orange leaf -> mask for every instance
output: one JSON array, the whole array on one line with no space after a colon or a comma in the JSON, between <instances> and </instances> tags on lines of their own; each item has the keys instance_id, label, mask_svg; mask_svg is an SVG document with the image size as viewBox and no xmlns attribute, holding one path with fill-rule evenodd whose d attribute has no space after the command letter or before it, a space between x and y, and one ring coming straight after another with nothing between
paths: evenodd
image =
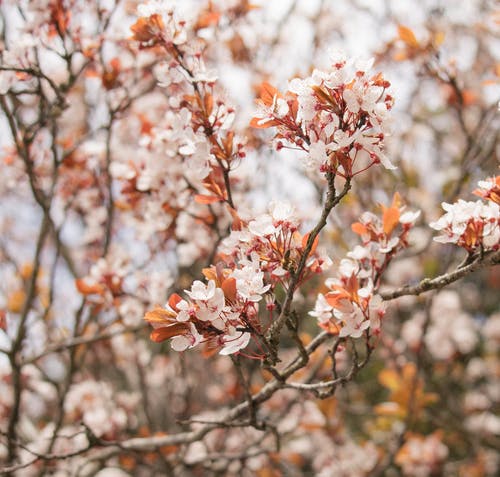
<instances>
[{"instance_id":1,"label":"orange leaf","mask_svg":"<svg viewBox=\"0 0 500 477\"><path fill-rule=\"evenodd\" d=\"M364 235L368 233L368 229L361 223L360 222L356 222L351 225L351 228L353 232L359 235Z\"/></svg>"},{"instance_id":2,"label":"orange leaf","mask_svg":"<svg viewBox=\"0 0 500 477\"><path fill-rule=\"evenodd\" d=\"M226 298L227 299L232 302L236 300L236 292L237 294L236 285L236 279L232 277L225 279L222 283L221 287L223 291Z\"/></svg>"},{"instance_id":3,"label":"orange leaf","mask_svg":"<svg viewBox=\"0 0 500 477\"><path fill-rule=\"evenodd\" d=\"M319 242L319 235L317 235L314 240L312 245L311 250L309 253L309 255L313 254L315 251ZM302 246L303 250L306 246L310 235L310 231L309 233L305 234L302 239Z\"/></svg>"},{"instance_id":4,"label":"orange leaf","mask_svg":"<svg viewBox=\"0 0 500 477\"><path fill-rule=\"evenodd\" d=\"M76 287L79 292L84 295L96 294L103 295L106 289L104 285L97 283L90 285L86 283L84 279L76 279L75 282Z\"/></svg>"},{"instance_id":5,"label":"orange leaf","mask_svg":"<svg viewBox=\"0 0 500 477\"><path fill-rule=\"evenodd\" d=\"M197 194L194 198L197 203L202 204L210 204L218 202L221 202L223 199L219 197L206 195L201 194Z\"/></svg>"},{"instance_id":6,"label":"orange leaf","mask_svg":"<svg viewBox=\"0 0 500 477\"><path fill-rule=\"evenodd\" d=\"M175 320L176 315L173 313L165 309L160 307L156 307L155 309L148 312L144 315L144 320L150 323L162 324L171 323Z\"/></svg>"},{"instance_id":7,"label":"orange leaf","mask_svg":"<svg viewBox=\"0 0 500 477\"><path fill-rule=\"evenodd\" d=\"M241 230L243 226L243 222L239 216L236 210L231 207L228 207L229 212L233 218L233 222L231 226L231 229L236 231Z\"/></svg>"},{"instance_id":8,"label":"orange leaf","mask_svg":"<svg viewBox=\"0 0 500 477\"><path fill-rule=\"evenodd\" d=\"M398 390L401 384L401 379L399 375L395 370L391 369L384 369L379 372L378 379L381 384L392 391Z\"/></svg>"},{"instance_id":9,"label":"orange leaf","mask_svg":"<svg viewBox=\"0 0 500 477\"><path fill-rule=\"evenodd\" d=\"M217 25L221 16L222 15L218 12L213 11L211 12L206 12L200 15L194 29L197 30L208 27L208 26L213 25Z\"/></svg>"},{"instance_id":10,"label":"orange leaf","mask_svg":"<svg viewBox=\"0 0 500 477\"><path fill-rule=\"evenodd\" d=\"M441 31L439 31L435 33L433 37L433 43L436 48L440 46L441 46L445 39L445 33Z\"/></svg>"},{"instance_id":11,"label":"orange leaf","mask_svg":"<svg viewBox=\"0 0 500 477\"><path fill-rule=\"evenodd\" d=\"M419 48L420 46L412 30L409 28L399 24L398 29L398 34L400 39L408 46L412 48Z\"/></svg>"},{"instance_id":12,"label":"orange leaf","mask_svg":"<svg viewBox=\"0 0 500 477\"><path fill-rule=\"evenodd\" d=\"M263 118L255 117L251 119L250 124L251 127L256 128L263 129L271 127L281 125L280 121L272 118Z\"/></svg>"},{"instance_id":13,"label":"orange leaf","mask_svg":"<svg viewBox=\"0 0 500 477\"><path fill-rule=\"evenodd\" d=\"M155 329L151 332L150 337L151 340L158 343L175 336L181 335L188 331L189 331L189 326L185 323L175 323L175 324L168 326Z\"/></svg>"},{"instance_id":14,"label":"orange leaf","mask_svg":"<svg viewBox=\"0 0 500 477\"><path fill-rule=\"evenodd\" d=\"M213 108L213 96L209 93L208 92L205 96L203 101L204 103L205 112L207 116L210 116L212 112Z\"/></svg>"},{"instance_id":15,"label":"orange leaf","mask_svg":"<svg viewBox=\"0 0 500 477\"><path fill-rule=\"evenodd\" d=\"M267 106L272 106L275 96L281 96L276 88L269 83L264 81L259 86L259 97L262 102Z\"/></svg>"},{"instance_id":16,"label":"orange leaf","mask_svg":"<svg viewBox=\"0 0 500 477\"><path fill-rule=\"evenodd\" d=\"M164 28L164 24L161 15L157 14L154 14L148 17L142 17L137 20L137 22L130 27L133 33L133 39L140 42L148 42L152 40L156 40L158 35L162 32Z\"/></svg>"},{"instance_id":17,"label":"orange leaf","mask_svg":"<svg viewBox=\"0 0 500 477\"><path fill-rule=\"evenodd\" d=\"M399 222L400 214L401 198L397 191L394 195L392 205L388 208L382 205L383 211L383 229L385 234L389 236L393 231Z\"/></svg>"},{"instance_id":18,"label":"orange leaf","mask_svg":"<svg viewBox=\"0 0 500 477\"><path fill-rule=\"evenodd\" d=\"M389 236L395 228L399 222L400 212L398 208L391 207L384 210L383 217L383 229L385 234Z\"/></svg>"},{"instance_id":19,"label":"orange leaf","mask_svg":"<svg viewBox=\"0 0 500 477\"><path fill-rule=\"evenodd\" d=\"M464 105L465 106L469 106L475 103L477 99L477 96L475 92L471 90L463 90L462 93L462 101Z\"/></svg>"},{"instance_id":20,"label":"orange leaf","mask_svg":"<svg viewBox=\"0 0 500 477\"><path fill-rule=\"evenodd\" d=\"M338 335L340 332L340 327L331 321L329 320L326 322L319 323L319 326L331 335Z\"/></svg>"},{"instance_id":21,"label":"orange leaf","mask_svg":"<svg viewBox=\"0 0 500 477\"><path fill-rule=\"evenodd\" d=\"M351 297L349 293L345 290L340 288L340 293L329 293L325 295L325 298L328 304L334 308L337 308L342 307L341 301L343 300L347 300L351 301Z\"/></svg>"},{"instance_id":22,"label":"orange leaf","mask_svg":"<svg viewBox=\"0 0 500 477\"><path fill-rule=\"evenodd\" d=\"M177 304L184 299L176 293L174 293L169 297L168 304L172 309L177 310Z\"/></svg>"},{"instance_id":23,"label":"orange leaf","mask_svg":"<svg viewBox=\"0 0 500 477\"><path fill-rule=\"evenodd\" d=\"M202 269L202 273L207 280L212 280L216 282L217 280L217 274L216 270L214 266L213 266L206 268Z\"/></svg>"}]
</instances>

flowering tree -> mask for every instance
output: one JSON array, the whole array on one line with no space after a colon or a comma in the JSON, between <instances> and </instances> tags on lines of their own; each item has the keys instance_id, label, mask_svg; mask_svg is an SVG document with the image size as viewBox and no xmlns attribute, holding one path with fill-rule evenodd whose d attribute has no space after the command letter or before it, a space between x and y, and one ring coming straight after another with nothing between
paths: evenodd
<instances>
[{"instance_id":1,"label":"flowering tree","mask_svg":"<svg viewBox=\"0 0 500 477\"><path fill-rule=\"evenodd\" d=\"M495 46L499 13L490 2L469 2L461 16L447 0L439 9L412 1L409 12L396 1L365 2L295 1L250 3L246 0L166 2L41 0L0 3L2 22L0 89L2 155L0 237L0 457L5 475L112 476L142 475L371 476L494 476L499 471L498 356L499 345L500 179L497 160L500 60Z\"/></svg>"}]
</instances>

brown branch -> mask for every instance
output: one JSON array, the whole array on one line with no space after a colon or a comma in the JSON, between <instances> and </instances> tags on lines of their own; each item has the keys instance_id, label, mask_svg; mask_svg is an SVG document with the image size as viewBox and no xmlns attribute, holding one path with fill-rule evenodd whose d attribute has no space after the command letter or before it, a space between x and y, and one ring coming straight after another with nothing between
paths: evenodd
<instances>
[{"instance_id":1,"label":"brown branch","mask_svg":"<svg viewBox=\"0 0 500 477\"><path fill-rule=\"evenodd\" d=\"M70 340L60 343L53 344L37 355L26 359L22 361L22 365L31 364L48 355L66 350L83 345L91 344L99 341L106 340L125 333L135 333L147 328L147 324L142 324L133 328L125 328L88 337L76 337Z\"/></svg>"},{"instance_id":2,"label":"brown branch","mask_svg":"<svg viewBox=\"0 0 500 477\"><path fill-rule=\"evenodd\" d=\"M347 179L341 192L338 195L334 183L335 177L332 172L327 173L328 187L327 196L320 219L309 235L308 240L294 274L292 274L285 299L279 316L271 325L266 337L274 349L274 356L269 356L273 362L277 362L277 356L276 352L279 339L280 332L289 314L295 291L298 286L308 258L311 252L314 242L321 231L326 225L328 217L335 206L337 206L340 202L348 193L351 187L350 179Z\"/></svg>"},{"instance_id":3,"label":"brown branch","mask_svg":"<svg viewBox=\"0 0 500 477\"><path fill-rule=\"evenodd\" d=\"M403 296L413 295L417 296L431 290L438 290L476 271L489 266L494 266L500 264L500 251L485 253L483 257L479 257L471 263L465 266L448 273L444 274L432 279L426 278L421 281L415 286L406 285L402 287L392 291L380 293L382 299L388 301Z\"/></svg>"}]
</instances>

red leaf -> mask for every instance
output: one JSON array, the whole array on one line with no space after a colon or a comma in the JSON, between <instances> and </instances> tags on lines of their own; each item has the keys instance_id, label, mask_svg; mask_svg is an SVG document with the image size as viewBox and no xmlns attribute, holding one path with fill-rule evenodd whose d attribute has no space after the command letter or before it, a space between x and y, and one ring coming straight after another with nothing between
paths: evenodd
<instances>
[{"instance_id":1,"label":"red leaf","mask_svg":"<svg viewBox=\"0 0 500 477\"><path fill-rule=\"evenodd\" d=\"M181 301L183 300L182 297L175 293L174 293L169 297L168 304L172 309L177 310L177 304Z\"/></svg>"}]
</instances>

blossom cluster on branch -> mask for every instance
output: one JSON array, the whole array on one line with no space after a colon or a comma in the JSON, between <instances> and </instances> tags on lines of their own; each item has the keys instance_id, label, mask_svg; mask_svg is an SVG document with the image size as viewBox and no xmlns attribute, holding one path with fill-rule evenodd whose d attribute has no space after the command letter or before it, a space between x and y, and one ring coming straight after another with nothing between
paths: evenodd
<instances>
[{"instance_id":1,"label":"blossom cluster on branch","mask_svg":"<svg viewBox=\"0 0 500 477\"><path fill-rule=\"evenodd\" d=\"M9 477L126 477L173 476L279 477L305 475L359 477L498 476L498 362L499 351L500 177L498 170L498 13L491 2L469 2L458 10L453 0L441 0L439 9L427 2L320 0L144 0L4 0L0 8L0 473Z\"/></svg>"},{"instance_id":2,"label":"blossom cluster on branch","mask_svg":"<svg viewBox=\"0 0 500 477\"><path fill-rule=\"evenodd\" d=\"M295 79L290 81L288 91L283 95L268 83L262 83L259 103L261 110L251 123L255 127L261 128L276 127L275 142L278 149L285 147L306 151L305 161L306 167L323 172L332 172L344 178L350 178L381 162L388 169L395 168L383 153L384 138L387 133L389 118L389 112L393 105L393 99L387 90L391 84L380 73L371 75L370 70L373 64L373 59L366 62L348 60L341 55L332 57L332 71L314 71L311 76L303 80Z\"/></svg>"}]
</instances>

